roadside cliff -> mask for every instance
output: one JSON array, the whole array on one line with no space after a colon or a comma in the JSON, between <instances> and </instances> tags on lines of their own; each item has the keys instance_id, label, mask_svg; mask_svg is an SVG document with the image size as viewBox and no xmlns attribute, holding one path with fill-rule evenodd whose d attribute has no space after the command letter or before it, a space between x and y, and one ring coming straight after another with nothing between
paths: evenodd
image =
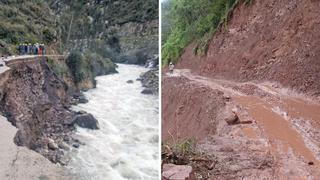
<instances>
[{"instance_id":1,"label":"roadside cliff","mask_svg":"<svg viewBox=\"0 0 320 180\"><path fill-rule=\"evenodd\" d=\"M91 115L84 112L75 112L70 109L71 105L79 102L74 95L80 92L79 89L73 89L51 69L47 62L46 58L36 59L18 61L9 65L11 69L6 72L6 76L2 77L1 94L1 110L3 114L18 130L14 140L17 145L24 146L41 154L53 162L65 165L69 162L67 153L72 146L77 148L81 143L72 137L76 125L87 128L94 129L99 129L99 124Z\"/></svg>"}]
</instances>

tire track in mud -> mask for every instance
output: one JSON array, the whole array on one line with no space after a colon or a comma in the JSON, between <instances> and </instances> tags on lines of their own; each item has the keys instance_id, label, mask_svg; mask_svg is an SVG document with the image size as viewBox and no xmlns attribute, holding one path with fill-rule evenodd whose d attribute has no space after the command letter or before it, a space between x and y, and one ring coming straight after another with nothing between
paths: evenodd
<instances>
[{"instance_id":1,"label":"tire track in mud","mask_svg":"<svg viewBox=\"0 0 320 180\"><path fill-rule=\"evenodd\" d=\"M264 134L270 143L270 150L275 157L278 158L291 152L291 149L296 157L307 164L314 165L313 167L319 170L320 165L319 158L320 153L319 149L320 145L319 141L316 140L320 138L319 130L320 128L320 104L316 102L312 102L301 95L291 94L288 91L276 88L268 83L257 84L252 82L240 83L230 81L214 79L191 74L190 70L184 69L175 69L174 74L166 74L167 77L177 77L182 76L192 81L209 87L213 89L217 89L223 92L227 96L231 96L235 103L241 106L241 111L245 110L251 118L256 121L262 134ZM256 138L256 130L254 130L249 127L243 128L243 132L249 136L249 138Z\"/></svg>"}]
</instances>

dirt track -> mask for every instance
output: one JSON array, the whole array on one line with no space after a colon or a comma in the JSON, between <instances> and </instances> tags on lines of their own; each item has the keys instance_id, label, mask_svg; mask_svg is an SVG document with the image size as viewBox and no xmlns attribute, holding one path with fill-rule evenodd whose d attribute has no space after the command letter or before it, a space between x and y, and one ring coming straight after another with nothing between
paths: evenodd
<instances>
[{"instance_id":1,"label":"dirt track","mask_svg":"<svg viewBox=\"0 0 320 180\"><path fill-rule=\"evenodd\" d=\"M320 136L319 132L320 126L320 104L302 95L270 83L261 83L257 84L252 82L242 83L208 78L191 74L189 70L176 69L174 74L164 74L163 79L163 131L163 140L168 141L174 139L196 137L199 143L197 149L215 159L217 165L212 170L208 170L208 177L223 178L238 178L245 177L249 179L261 178L274 179L315 179L320 176L320 159L319 154ZM198 112L197 108L202 106L199 102L203 103L208 102L213 98L206 95L211 91L217 92L214 100L204 107L214 106L217 116L209 116L207 111ZM241 123L230 126L224 122L224 114L231 111L235 111L241 122L253 122L248 124ZM197 119L193 116L186 116L182 114L195 114L210 118L198 120L207 127L208 131L200 126L194 126ZM187 96L194 96L191 89L202 88L203 92L199 98L183 100ZM180 88L185 86L192 83L181 92L176 92L169 87ZM172 112L166 112L169 108ZM177 97L172 95L178 93ZM184 103L190 101L193 103ZM186 111L180 110L189 109Z\"/></svg>"}]
</instances>

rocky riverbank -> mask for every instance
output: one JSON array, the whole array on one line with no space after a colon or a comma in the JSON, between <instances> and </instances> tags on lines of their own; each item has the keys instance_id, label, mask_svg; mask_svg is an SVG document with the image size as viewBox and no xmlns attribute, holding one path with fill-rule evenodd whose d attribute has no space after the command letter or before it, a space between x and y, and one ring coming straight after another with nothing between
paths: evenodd
<instances>
[{"instance_id":1,"label":"rocky riverbank","mask_svg":"<svg viewBox=\"0 0 320 180\"><path fill-rule=\"evenodd\" d=\"M140 80L142 84L142 85L145 89L140 93L147 94L158 94L159 88L159 70L157 69L152 69L140 75L140 78L137 80Z\"/></svg>"},{"instance_id":2,"label":"rocky riverbank","mask_svg":"<svg viewBox=\"0 0 320 180\"><path fill-rule=\"evenodd\" d=\"M145 67L147 68L151 68L150 70L140 75L140 76L137 80L141 81L143 87L146 88L140 93L147 94L158 94L159 88L159 57L158 55L154 55L153 57L148 59L145 63Z\"/></svg>"},{"instance_id":3,"label":"rocky riverbank","mask_svg":"<svg viewBox=\"0 0 320 180\"><path fill-rule=\"evenodd\" d=\"M77 113L69 109L71 106L71 98L66 83L59 78L48 65L45 61L36 61L28 63L22 63L12 68L6 81L1 88L1 111L14 126L18 128L18 132L15 136L14 141L18 146L24 146L41 154L53 162L65 165L68 163L67 153L71 146L78 148L81 143L76 139L72 137L76 125L97 129L98 127L97 121L90 115L84 112Z\"/></svg>"}]
</instances>

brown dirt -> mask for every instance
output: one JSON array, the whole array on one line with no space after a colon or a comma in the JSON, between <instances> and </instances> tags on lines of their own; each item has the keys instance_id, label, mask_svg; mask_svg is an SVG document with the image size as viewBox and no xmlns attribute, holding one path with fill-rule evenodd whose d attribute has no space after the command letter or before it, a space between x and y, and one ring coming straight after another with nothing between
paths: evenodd
<instances>
[{"instance_id":1,"label":"brown dirt","mask_svg":"<svg viewBox=\"0 0 320 180\"><path fill-rule=\"evenodd\" d=\"M220 108L223 108L225 104L223 100L222 91L214 90L204 86L199 86L193 83L187 83L189 80L185 78L177 77L165 79L162 80L162 139L165 141L175 142L179 139L187 139L189 138L197 140L202 139L210 133L214 133L216 130L216 123L214 122L217 118L216 116Z\"/></svg>"},{"instance_id":2,"label":"brown dirt","mask_svg":"<svg viewBox=\"0 0 320 180\"><path fill-rule=\"evenodd\" d=\"M320 1L314 0L301 1L299 0L255 0L251 6L241 5L235 9L232 17L226 28L222 28L212 39L206 56L200 57L193 54L194 43L188 46L178 62L177 68L190 69L194 72L201 75L211 77L221 77L224 79L230 79L243 82L252 80L277 82L285 87L292 88L297 91L316 96L320 96L320 45L320 21L319 17L320 13Z\"/></svg>"},{"instance_id":3,"label":"brown dirt","mask_svg":"<svg viewBox=\"0 0 320 180\"><path fill-rule=\"evenodd\" d=\"M230 81L213 79L192 74L188 71L176 69L174 74L163 74L162 114L162 135L164 143L176 143L185 138L193 138L197 139L196 154L184 157L183 161L175 161L193 166L198 179L306 179L319 177L320 173L319 156L319 126L312 126L320 121L318 112L320 106L318 102L311 101L300 95L288 95L284 89L276 88L269 84L241 83ZM229 125L223 120L230 111L235 111L241 122L234 125ZM206 159L200 162L193 162L194 156ZM208 107L199 113L199 109ZM178 131L179 135L171 136ZM211 127L209 132L206 127ZM171 138L176 141L171 142Z\"/></svg>"},{"instance_id":4,"label":"brown dirt","mask_svg":"<svg viewBox=\"0 0 320 180\"><path fill-rule=\"evenodd\" d=\"M165 144L172 136L167 132L178 132L175 138L197 138L196 154L208 159L208 163L184 161L188 164L194 166L197 179L318 179L320 175L320 135L319 131L320 127L320 60L320 18L320 1L314 0L301 1L297 0L254 0L251 6L240 5L235 9L226 28L221 28L212 39L209 46L207 56L197 56L193 54L194 43L187 47L179 60L174 74L163 74L162 87L162 136ZM228 125L223 119L231 110L235 111L241 122L253 122Z\"/></svg>"}]
</instances>

